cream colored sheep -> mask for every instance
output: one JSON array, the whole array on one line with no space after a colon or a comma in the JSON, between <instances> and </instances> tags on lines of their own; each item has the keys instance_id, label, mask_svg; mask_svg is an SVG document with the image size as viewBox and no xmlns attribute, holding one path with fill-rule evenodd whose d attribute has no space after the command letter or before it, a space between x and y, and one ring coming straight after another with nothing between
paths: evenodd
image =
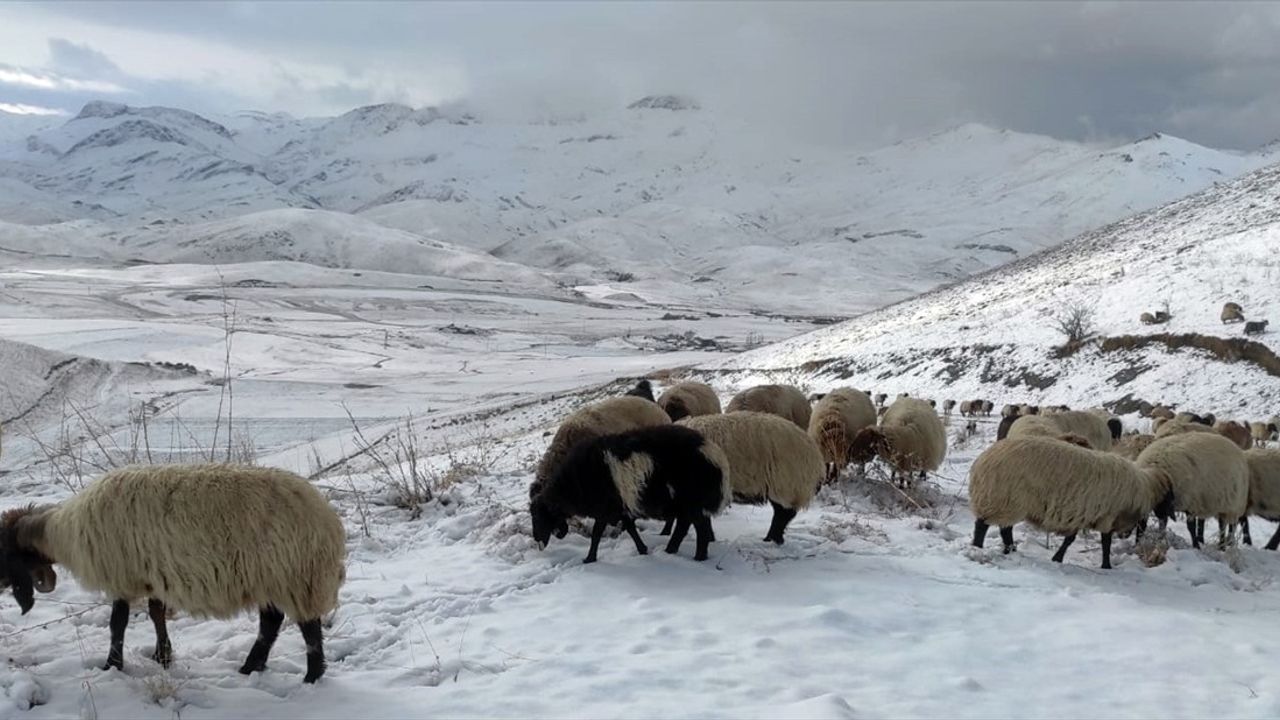
<instances>
[{"instance_id":1,"label":"cream colored sheep","mask_svg":"<svg viewBox=\"0 0 1280 720\"><path fill-rule=\"evenodd\" d=\"M1234 421L1219 421L1213 425L1213 430L1217 432L1230 440L1243 450L1249 450L1253 444L1253 439L1249 430L1244 424Z\"/></svg>"},{"instance_id":2,"label":"cream colored sheep","mask_svg":"<svg viewBox=\"0 0 1280 720\"><path fill-rule=\"evenodd\" d=\"M1102 533L1102 568L1111 568L1110 551L1113 534L1138 527L1151 512L1165 519L1172 510L1174 500L1170 482L1161 474L1141 469L1119 456L1044 437L1012 437L991 446L979 456L970 469L969 487L970 503L975 519L973 546L982 547L989 526L999 526L1005 554L1014 550L1013 525L1023 521L1066 537L1052 559L1060 563L1080 530L1093 529Z\"/></svg>"},{"instance_id":3,"label":"cream colored sheep","mask_svg":"<svg viewBox=\"0 0 1280 720\"><path fill-rule=\"evenodd\" d=\"M814 407L808 430L810 436L820 448L827 467L826 477L829 482L835 480L849 461L849 449L857 433L864 428L874 426L877 418L876 409L865 394L850 388L838 388L826 394Z\"/></svg>"},{"instance_id":4,"label":"cream colored sheep","mask_svg":"<svg viewBox=\"0 0 1280 720\"><path fill-rule=\"evenodd\" d=\"M1077 435L1084 438L1092 449L1100 451L1109 451L1115 440L1119 438L1122 432L1120 421L1114 418L1107 418L1088 411L1068 411L1045 415L1035 415L1020 417L1009 427L1007 438L1034 436L1047 437L1058 437L1064 435Z\"/></svg>"},{"instance_id":5,"label":"cream colored sheep","mask_svg":"<svg viewBox=\"0 0 1280 720\"><path fill-rule=\"evenodd\" d=\"M1159 417L1153 426L1156 439L1187 433L1215 433L1212 427L1200 423L1176 418L1168 420Z\"/></svg>"},{"instance_id":6,"label":"cream colored sheep","mask_svg":"<svg viewBox=\"0 0 1280 720\"><path fill-rule=\"evenodd\" d=\"M1244 452L1250 471L1249 501L1248 512L1241 519L1242 535L1245 545L1252 545L1248 521L1248 515L1256 515L1273 522L1280 521L1280 449L1254 449ZM1264 548L1275 551L1280 547L1280 528L1279 526Z\"/></svg>"},{"instance_id":7,"label":"cream colored sheep","mask_svg":"<svg viewBox=\"0 0 1280 720\"><path fill-rule=\"evenodd\" d=\"M803 430L808 430L811 413L811 407L806 397L799 389L789 385L763 385L746 389L733 397L726 408L726 412L744 411L765 412L790 420Z\"/></svg>"},{"instance_id":8,"label":"cream colored sheep","mask_svg":"<svg viewBox=\"0 0 1280 720\"><path fill-rule=\"evenodd\" d=\"M1135 461L1142 451L1156 439L1154 435L1150 434L1136 434L1132 435L1126 435L1113 445L1111 452L1130 461Z\"/></svg>"},{"instance_id":9,"label":"cream colored sheep","mask_svg":"<svg viewBox=\"0 0 1280 720\"><path fill-rule=\"evenodd\" d=\"M1272 431L1265 422L1250 422L1250 433L1255 447L1261 448L1266 446L1271 439Z\"/></svg>"},{"instance_id":10,"label":"cream colored sheep","mask_svg":"<svg viewBox=\"0 0 1280 720\"><path fill-rule=\"evenodd\" d=\"M303 478L279 469L210 464L145 466L116 469L60 505L10 510L0 517L0 559L6 566L0 576L18 579L13 591L25 613L33 603L30 582L43 592L51 591L56 581L51 564L67 568L86 589L104 592L113 600L108 668L123 665L123 638L132 602L147 597L157 636L155 660L167 666L171 652L164 619L167 606L198 616L228 618L255 607L260 611L260 633L240 672L246 674L262 670L284 616L298 623L307 647L306 683L315 682L325 670L320 619L337 605L339 589L345 578L346 533L340 519L321 494ZM28 570L24 582L19 568Z\"/></svg>"},{"instance_id":11,"label":"cream colored sheep","mask_svg":"<svg viewBox=\"0 0 1280 720\"><path fill-rule=\"evenodd\" d=\"M1238 304L1233 302L1229 302L1224 304L1223 308L1220 315L1221 322L1224 324L1244 322L1243 308Z\"/></svg>"},{"instance_id":12,"label":"cream colored sheep","mask_svg":"<svg viewBox=\"0 0 1280 720\"><path fill-rule=\"evenodd\" d=\"M911 474L936 470L941 464L947 449L945 429L933 408L921 400L905 397L894 402L882 418L879 427L866 427L856 435L849 449L849 461L863 464L878 455L895 469L895 476L901 481L906 481Z\"/></svg>"},{"instance_id":13,"label":"cream colored sheep","mask_svg":"<svg viewBox=\"0 0 1280 720\"><path fill-rule=\"evenodd\" d=\"M694 429L723 450L729 461L731 482L735 502L755 504L769 502L773 508L773 518L765 540L782 545L785 529L800 509L807 507L821 482L824 470L822 454L807 433L801 431L791 422L772 414L748 411L683 418L679 423Z\"/></svg>"},{"instance_id":14,"label":"cream colored sheep","mask_svg":"<svg viewBox=\"0 0 1280 720\"><path fill-rule=\"evenodd\" d=\"M1175 510L1185 512L1194 547L1199 547L1203 540L1204 518L1215 517L1219 524L1219 544L1224 547L1234 532L1235 524L1248 508L1249 468L1243 451L1227 438L1211 431L1185 433L1159 437L1140 454L1136 462L1139 467L1163 474L1169 481L1176 499Z\"/></svg>"},{"instance_id":15,"label":"cream colored sheep","mask_svg":"<svg viewBox=\"0 0 1280 720\"><path fill-rule=\"evenodd\" d=\"M667 414L658 404L634 395L609 398L581 408L563 420L537 467L534 481L530 486L529 491L531 499L564 461L570 451L578 444L601 436L616 434L645 427L670 424L671 420Z\"/></svg>"},{"instance_id":16,"label":"cream colored sheep","mask_svg":"<svg viewBox=\"0 0 1280 720\"><path fill-rule=\"evenodd\" d=\"M685 417L721 413L721 404L715 391L707 384L696 382L682 382L665 389L657 401L659 406L664 410L673 422Z\"/></svg>"},{"instance_id":17,"label":"cream colored sheep","mask_svg":"<svg viewBox=\"0 0 1280 720\"><path fill-rule=\"evenodd\" d=\"M1171 409L1162 405L1157 405L1151 409L1151 410L1148 414L1149 417L1153 418L1173 419L1177 414Z\"/></svg>"}]
</instances>

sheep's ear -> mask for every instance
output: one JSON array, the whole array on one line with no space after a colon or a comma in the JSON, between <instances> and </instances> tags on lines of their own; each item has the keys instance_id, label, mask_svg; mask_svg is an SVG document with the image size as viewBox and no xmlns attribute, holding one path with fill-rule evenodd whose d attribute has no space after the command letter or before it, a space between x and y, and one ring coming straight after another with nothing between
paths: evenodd
<instances>
[{"instance_id":1,"label":"sheep's ear","mask_svg":"<svg viewBox=\"0 0 1280 720\"><path fill-rule=\"evenodd\" d=\"M57 575L51 565L45 564L41 564L32 569L32 577L35 590L41 593L50 593L56 588L57 580Z\"/></svg>"}]
</instances>

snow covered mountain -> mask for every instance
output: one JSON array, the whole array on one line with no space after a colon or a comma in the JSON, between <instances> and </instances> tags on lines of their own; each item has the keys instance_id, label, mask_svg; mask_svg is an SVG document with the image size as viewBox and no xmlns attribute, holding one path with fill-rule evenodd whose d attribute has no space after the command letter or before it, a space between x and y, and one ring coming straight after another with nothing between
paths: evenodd
<instances>
[{"instance_id":1,"label":"snow covered mountain","mask_svg":"<svg viewBox=\"0 0 1280 720\"><path fill-rule=\"evenodd\" d=\"M351 214L423 238L464 246L603 294L624 292L656 304L723 306L792 314L850 316L999 265L1260 166L1264 157L1216 151L1163 135L1110 149L969 125L865 154L777 142L679 97L653 96L602 117L532 124L488 123L462 109L413 108L391 104L359 108L336 118L297 119L282 114L242 113L215 121L184 110L93 102L71 120L0 147L0 220L27 224L89 219L102 220L104 241L131 244L157 221L220 220L289 207ZM161 261L175 254L146 239L157 255L140 259ZM243 259L281 256L280 252L256 249ZM298 221L308 215L261 216ZM306 220L290 234L309 233Z\"/></svg>"},{"instance_id":2,"label":"snow covered mountain","mask_svg":"<svg viewBox=\"0 0 1280 720\"><path fill-rule=\"evenodd\" d=\"M1102 404L1124 414L1135 410L1139 401L1170 403L1253 419L1274 415L1280 408L1280 360L1274 327L1280 313L1280 166L1271 166L1200 193L1087 234L1054 249L844 323L741 355L716 366L746 382L753 377L786 377L806 385L849 384L891 393L903 391L938 398L984 397L1007 402ZM1069 346L1054 318L1077 306L1092 314L1093 338L1079 346ZM1250 320L1273 320L1270 332L1245 338L1241 325L1222 325L1218 314L1226 301L1240 302ZM1173 317L1167 325L1142 325L1138 315L1166 307Z\"/></svg>"}]
</instances>

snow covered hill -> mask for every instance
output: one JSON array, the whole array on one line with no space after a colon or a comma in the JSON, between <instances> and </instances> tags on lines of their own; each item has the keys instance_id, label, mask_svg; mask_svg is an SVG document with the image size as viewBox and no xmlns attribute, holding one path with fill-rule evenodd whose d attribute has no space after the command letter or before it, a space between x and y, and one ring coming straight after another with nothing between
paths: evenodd
<instances>
[{"instance_id":1,"label":"snow covered hill","mask_svg":"<svg viewBox=\"0 0 1280 720\"><path fill-rule=\"evenodd\" d=\"M1280 362L1275 324L1280 321L1280 164L1084 235L1052 250L844 323L738 356L716 366L746 382L755 376L787 377L807 385L842 384L942 398L985 397L1000 401L1105 406L1132 413L1136 401L1166 402L1254 420L1280 413ZM1076 348L1068 347L1053 318L1076 306L1092 312L1095 338ZM1249 319L1273 321L1268 333L1245 338L1240 325L1222 325L1218 314L1227 300L1242 304ZM1139 315L1166 305L1173 317L1167 325L1141 325Z\"/></svg>"},{"instance_id":2,"label":"snow covered hill","mask_svg":"<svg viewBox=\"0 0 1280 720\"><path fill-rule=\"evenodd\" d=\"M0 196L0 221L29 224L71 219L106 219L117 240L155 222L227 219L278 208L311 208L351 214L422 237L472 248L553 275L559 283L623 292L657 304L716 304L773 313L851 316L1030 254L1087 230L1191 193L1262 165L1263 156L1220 152L1161 135L1109 149L970 124L865 154L773 141L686 98L654 96L613 113L570 121L518 124L486 121L461 109L413 108L391 104L359 108L336 118L296 119L282 114L242 113L213 120L183 110L94 102L67 122L0 146L0 181L13 191Z\"/></svg>"}]
</instances>

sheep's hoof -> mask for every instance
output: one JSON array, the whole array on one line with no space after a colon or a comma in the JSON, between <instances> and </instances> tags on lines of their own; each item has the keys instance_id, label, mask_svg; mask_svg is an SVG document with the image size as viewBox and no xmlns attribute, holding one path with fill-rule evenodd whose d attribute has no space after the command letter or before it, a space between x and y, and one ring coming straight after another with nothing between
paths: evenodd
<instances>
[{"instance_id":1,"label":"sheep's hoof","mask_svg":"<svg viewBox=\"0 0 1280 720\"><path fill-rule=\"evenodd\" d=\"M172 650L168 647L160 647L155 650L151 657L153 661L165 668L169 668L172 661Z\"/></svg>"},{"instance_id":2,"label":"sheep's hoof","mask_svg":"<svg viewBox=\"0 0 1280 720\"><path fill-rule=\"evenodd\" d=\"M1015 551L1016 551L1016 546L1010 545L1005 545L1003 548L1003 554L1007 555Z\"/></svg>"},{"instance_id":3,"label":"sheep's hoof","mask_svg":"<svg viewBox=\"0 0 1280 720\"><path fill-rule=\"evenodd\" d=\"M648 549L649 548L641 546L643 547L637 547L637 550L638 554L643 555L647 555L648 553Z\"/></svg>"},{"instance_id":4,"label":"sheep's hoof","mask_svg":"<svg viewBox=\"0 0 1280 720\"><path fill-rule=\"evenodd\" d=\"M105 664L101 669L104 671L108 671L114 669L119 670L123 673L123 663L122 659L109 658Z\"/></svg>"},{"instance_id":5,"label":"sheep's hoof","mask_svg":"<svg viewBox=\"0 0 1280 720\"><path fill-rule=\"evenodd\" d=\"M694 560L699 562L704 561L708 559L708 553L699 553L694 555Z\"/></svg>"},{"instance_id":6,"label":"sheep's hoof","mask_svg":"<svg viewBox=\"0 0 1280 720\"><path fill-rule=\"evenodd\" d=\"M264 672L266 669L266 662L259 662L252 664L247 662L239 668L238 672L243 675L249 675L255 672Z\"/></svg>"},{"instance_id":7,"label":"sheep's hoof","mask_svg":"<svg viewBox=\"0 0 1280 720\"><path fill-rule=\"evenodd\" d=\"M597 557L593 556L588 556L583 560L583 564L589 564L593 563L597 561Z\"/></svg>"}]
</instances>

